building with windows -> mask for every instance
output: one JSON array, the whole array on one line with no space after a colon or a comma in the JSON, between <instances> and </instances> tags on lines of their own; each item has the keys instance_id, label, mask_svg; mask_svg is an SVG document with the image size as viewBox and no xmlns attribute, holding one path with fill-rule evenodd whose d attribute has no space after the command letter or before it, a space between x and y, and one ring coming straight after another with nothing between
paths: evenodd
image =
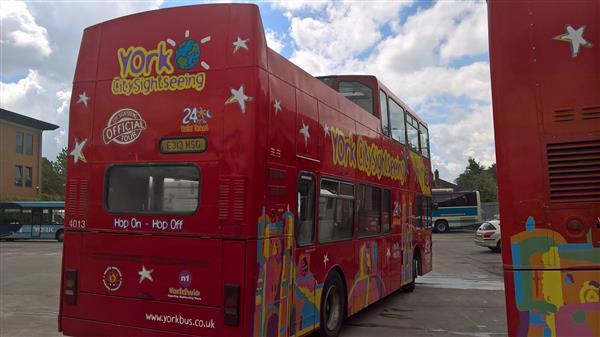
<instances>
[{"instance_id":1,"label":"building with windows","mask_svg":"<svg viewBox=\"0 0 600 337\"><path fill-rule=\"evenodd\" d=\"M56 130L58 126L0 108L0 198L17 197L34 197L41 192L42 176L42 132L48 130Z\"/></svg>"}]
</instances>

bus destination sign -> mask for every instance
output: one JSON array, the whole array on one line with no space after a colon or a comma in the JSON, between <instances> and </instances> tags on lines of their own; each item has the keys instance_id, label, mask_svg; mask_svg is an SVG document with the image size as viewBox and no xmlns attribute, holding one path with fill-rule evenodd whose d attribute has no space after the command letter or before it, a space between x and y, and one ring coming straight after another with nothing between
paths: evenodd
<instances>
[{"instance_id":1,"label":"bus destination sign","mask_svg":"<svg viewBox=\"0 0 600 337\"><path fill-rule=\"evenodd\" d=\"M188 137L184 138L169 138L161 139L159 147L161 153L167 154L188 153L200 153L206 151L207 147L207 141L205 137Z\"/></svg>"}]
</instances>

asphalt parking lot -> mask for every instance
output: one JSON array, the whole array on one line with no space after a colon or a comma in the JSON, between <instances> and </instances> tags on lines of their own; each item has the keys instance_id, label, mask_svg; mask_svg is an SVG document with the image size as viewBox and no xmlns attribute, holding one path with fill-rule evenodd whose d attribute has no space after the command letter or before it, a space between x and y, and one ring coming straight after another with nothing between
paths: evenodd
<instances>
[{"instance_id":1,"label":"asphalt parking lot","mask_svg":"<svg viewBox=\"0 0 600 337\"><path fill-rule=\"evenodd\" d=\"M394 336L402 337L423 336L458 336L487 337L506 336L506 319L500 254L494 253L473 243L473 233L465 231L433 235L434 271L426 276L418 279L417 289L412 293L399 292L388 297L348 319L342 330L341 337ZM0 336L61 336L57 331L58 303L62 244L52 241L17 241L13 242L0 242Z\"/></svg>"}]
</instances>

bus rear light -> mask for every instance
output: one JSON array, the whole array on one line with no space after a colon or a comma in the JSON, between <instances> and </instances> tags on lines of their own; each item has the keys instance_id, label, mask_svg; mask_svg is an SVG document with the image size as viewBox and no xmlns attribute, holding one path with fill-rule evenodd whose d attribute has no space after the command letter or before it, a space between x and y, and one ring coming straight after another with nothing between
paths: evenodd
<instances>
[{"instance_id":1,"label":"bus rear light","mask_svg":"<svg viewBox=\"0 0 600 337\"><path fill-rule=\"evenodd\" d=\"M63 293L64 302L68 304L75 305L77 304L77 270L66 270L64 280L64 295Z\"/></svg>"},{"instance_id":2,"label":"bus rear light","mask_svg":"<svg viewBox=\"0 0 600 337\"><path fill-rule=\"evenodd\" d=\"M240 298L240 286L236 284L225 284L224 289L224 324L228 326L239 326Z\"/></svg>"}]
</instances>

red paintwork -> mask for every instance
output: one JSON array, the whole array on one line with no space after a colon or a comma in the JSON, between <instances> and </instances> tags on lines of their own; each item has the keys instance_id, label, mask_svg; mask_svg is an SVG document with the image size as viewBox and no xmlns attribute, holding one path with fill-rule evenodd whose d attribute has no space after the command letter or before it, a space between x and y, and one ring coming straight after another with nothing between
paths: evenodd
<instances>
[{"instance_id":1,"label":"red paintwork","mask_svg":"<svg viewBox=\"0 0 600 337\"><path fill-rule=\"evenodd\" d=\"M297 174L302 171L354 182L367 182L392 189L392 202L414 203L415 194L431 188L430 160L424 159L421 187L408 148L382 136L379 118L367 113L267 47L257 6L220 4L173 8L136 14L88 27L84 33L74 81L69 128L69 153L83 140L88 140L82 150L86 160L69 154L66 202L66 231L62 269L78 270L78 305L68 305L61 299L59 328L65 335L165 335L169 332L213 336L249 335L253 330L257 273L257 242L263 242L257 223L263 212L274 222L287 210L295 211ZM169 216L109 213L105 208L105 175L111 164L193 163L201 169L201 195L198 210L190 216ZM159 42L171 39L178 43L185 39L186 30L196 42L210 35L210 40L201 46L200 59L208 64L209 69L175 70L173 75L206 72L204 89L199 93L195 89L153 92L147 95L113 95L110 82L121 73L117 55L119 48L142 47L149 51L160 47ZM388 236L298 248L293 250L294 266L301 255L310 255L310 269L321 286L331 268L339 268L348 286L358 271L360 246L367 241L376 243L379 266L387 295L401 286L402 258L385 259L386 250L406 235L399 216ZM403 184L387 178L378 179L357 170L333 165L331 140L323 133L324 123L363 138L395 155L406 157L407 168ZM113 113L124 108L136 110L147 126L130 144L106 143L102 133ZM208 139L208 151L198 154L160 154L159 142L162 138L201 135ZM223 325L223 284L239 284L241 288L239 328ZM418 249L423 260L422 274L431 271L431 229L416 229L416 218L403 213L404 225L412 224L414 234L410 249ZM191 107L210 109L209 130L186 133L182 131L183 109ZM215 329L151 321L143 317L147 314L173 315L215 323ZM199 290L201 301L169 297L169 289L182 287L179 277L184 271L194 276L190 288ZM183 221L181 230L159 230L146 225L141 228L118 228L116 219L133 221L133 217L142 223ZM243 83L245 95L252 97L242 113L239 103L226 104L232 89L239 89ZM122 276L108 287L102 282L109 267L116 267ZM239 37L248 40L248 49L241 48L234 53L232 43ZM374 87L376 93L379 87L394 96L373 77L359 77ZM141 266L152 270L153 280L141 279ZM310 137L306 144L299 130L304 124L309 126ZM274 99L280 100L282 109L275 116ZM84 91L90 98L85 106L79 99ZM268 193L268 186L277 186L282 193ZM331 263L323 264L323 256L327 251ZM275 168L279 174L269 174Z\"/></svg>"},{"instance_id":2,"label":"red paintwork","mask_svg":"<svg viewBox=\"0 0 600 337\"><path fill-rule=\"evenodd\" d=\"M541 1L498 1L488 1L490 54L500 209L502 221L502 248L509 336L598 336L600 332L600 310L597 302L598 295L600 243L600 56L600 1L545 2ZM590 45L579 45L579 52L574 55L569 41L559 39L568 25L575 29L585 26L583 37ZM573 176L566 184L550 186L550 182L557 183L558 174L549 174L553 170L565 172L579 169L581 175ZM561 146L571 152L571 157L557 158L562 161L559 165L549 163L555 159L548 153ZM586 281L591 294L595 289L595 303L585 303L584 288ZM569 230L566 223L575 218L583 225L577 230ZM568 200L561 202L555 197L561 193L571 193ZM552 311L546 312L541 305L551 304ZM543 260L542 255L550 251L552 258ZM575 312L586 320L575 322ZM550 320L556 318L556 327Z\"/></svg>"}]
</instances>

